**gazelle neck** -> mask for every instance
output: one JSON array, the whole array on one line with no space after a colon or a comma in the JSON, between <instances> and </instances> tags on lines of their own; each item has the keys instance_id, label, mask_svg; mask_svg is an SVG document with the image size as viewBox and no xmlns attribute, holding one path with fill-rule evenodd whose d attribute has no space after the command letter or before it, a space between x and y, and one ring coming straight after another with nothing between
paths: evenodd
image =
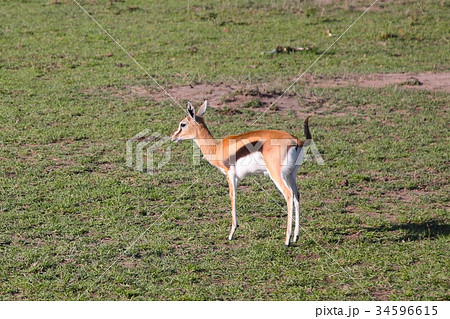
<instances>
[{"instance_id":1,"label":"gazelle neck","mask_svg":"<svg viewBox=\"0 0 450 319\"><path fill-rule=\"evenodd\" d=\"M197 119L198 126L196 134L196 138L194 140L201 150L204 156L212 165L217 166L214 160L217 146L220 142L214 138L207 127L203 120L204 119Z\"/></svg>"}]
</instances>

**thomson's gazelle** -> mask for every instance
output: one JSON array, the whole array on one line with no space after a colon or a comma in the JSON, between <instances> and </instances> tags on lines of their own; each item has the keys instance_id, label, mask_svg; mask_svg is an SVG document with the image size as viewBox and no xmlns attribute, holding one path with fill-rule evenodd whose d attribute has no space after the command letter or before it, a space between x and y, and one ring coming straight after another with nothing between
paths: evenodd
<instances>
[{"instance_id":1,"label":"thomson's gazelle","mask_svg":"<svg viewBox=\"0 0 450 319\"><path fill-rule=\"evenodd\" d=\"M236 210L236 190L239 181L249 174L263 173L269 175L286 199L288 212L285 244L289 246L291 238L293 209L295 213L295 227L293 241L297 241L299 236L299 194L296 182L296 174L303 158L303 148L304 142L284 131L278 130L263 130L250 132L239 135L229 136L221 140L216 140L209 131L202 117L207 107L207 100L196 114L192 103L188 103L188 115L179 123L179 127L172 135L172 141L176 142L184 140L194 140L200 148L208 162L218 168L225 174L228 182L231 201L232 223L229 238L231 240L238 226ZM307 142L311 138L308 123L308 117L303 124Z\"/></svg>"}]
</instances>

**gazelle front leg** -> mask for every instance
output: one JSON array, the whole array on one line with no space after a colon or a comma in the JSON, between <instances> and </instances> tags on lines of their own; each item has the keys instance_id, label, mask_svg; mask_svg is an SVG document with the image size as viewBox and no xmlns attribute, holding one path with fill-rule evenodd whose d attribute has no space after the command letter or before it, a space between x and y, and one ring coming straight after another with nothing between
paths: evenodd
<instances>
[{"instance_id":1,"label":"gazelle front leg","mask_svg":"<svg viewBox=\"0 0 450 319\"><path fill-rule=\"evenodd\" d=\"M228 174L227 175L227 179L229 186L229 190L231 202L231 206L232 220L231 230L228 239L232 241L235 232L239 225L238 225L236 209L236 196L237 180L234 174L230 173Z\"/></svg>"}]
</instances>

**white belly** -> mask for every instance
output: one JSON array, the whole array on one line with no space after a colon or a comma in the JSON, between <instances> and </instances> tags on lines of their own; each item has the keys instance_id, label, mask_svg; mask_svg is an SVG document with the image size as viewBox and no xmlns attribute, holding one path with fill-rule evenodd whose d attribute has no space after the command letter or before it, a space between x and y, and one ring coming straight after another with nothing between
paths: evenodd
<instances>
[{"instance_id":1,"label":"white belly","mask_svg":"<svg viewBox=\"0 0 450 319\"><path fill-rule=\"evenodd\" d=\"M255 152L248 155L237 160L235 167L235 175L238 180L242 180L246 175L257 174L263 173L268 175L268 173L264 159L260 152Z\"/></svg>"}]
</instances>

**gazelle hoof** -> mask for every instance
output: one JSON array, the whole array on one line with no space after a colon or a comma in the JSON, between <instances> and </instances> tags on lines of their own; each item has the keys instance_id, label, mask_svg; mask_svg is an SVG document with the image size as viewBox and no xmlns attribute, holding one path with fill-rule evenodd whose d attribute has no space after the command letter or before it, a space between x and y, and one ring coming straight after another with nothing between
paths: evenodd
<instances>
[{"instance_id":1,"label":"gazelle hoof","mask_svg":"<svg viewBox=\"0 0 450 319\"><path fill-rule=\"evenodd\" d=\"M240 225L236 225L236 227L232 228L228 238L230 240L232 240L234 236L234 234L236 230L239 226Z\"/></svg>"}]
</instances>

